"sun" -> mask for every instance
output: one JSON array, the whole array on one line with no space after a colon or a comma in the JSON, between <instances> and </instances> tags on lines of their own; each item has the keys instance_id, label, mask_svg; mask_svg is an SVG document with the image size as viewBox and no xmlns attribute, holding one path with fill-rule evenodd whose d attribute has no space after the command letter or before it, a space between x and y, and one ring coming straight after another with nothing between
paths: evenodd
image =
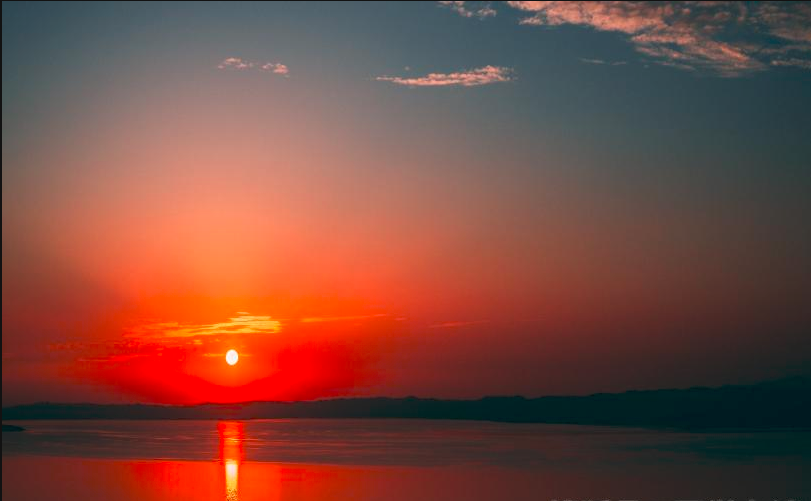
<instances>
[{"instance_id":1,"label":"sun","mask_svg":"<svg viewBox=\"0 0 811 501\"><path fill-rule=\"evenodd\" d=\"M237 351L233 349L229 349L231 350L228 350L225 356L226 361L229 365L233 366L237 363L239 359L239 355Z\"/></svg>"}]
</instances>

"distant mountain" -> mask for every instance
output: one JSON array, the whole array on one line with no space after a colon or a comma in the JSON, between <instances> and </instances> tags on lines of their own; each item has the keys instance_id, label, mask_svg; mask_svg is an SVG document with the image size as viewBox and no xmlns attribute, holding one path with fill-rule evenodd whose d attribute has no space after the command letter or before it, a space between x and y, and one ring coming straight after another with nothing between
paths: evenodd
<instances>
[{"instance_id":1,"label":"distant mountain","mask_svg":"<svg viewBox=\"0 0 811 501\"><path fill-rule=\"evenodd\" d=\"M583 396L550 396L530 399L518 396L488 397L476 400L442 400L411 397L403 398L348 398L295 402L250 402L235 404L205 404L189 406L151 405L140 404L116 405L41 403L2 408L2 420L67 419L254 419L265 418L406 418L482 420L523 423L562 423L592 425L611 425L697 429L733 429L794 428L811 427L811 379L798 377L745 386L726 386L715 388L666 389Z\"/></svg>"}]
</instances>

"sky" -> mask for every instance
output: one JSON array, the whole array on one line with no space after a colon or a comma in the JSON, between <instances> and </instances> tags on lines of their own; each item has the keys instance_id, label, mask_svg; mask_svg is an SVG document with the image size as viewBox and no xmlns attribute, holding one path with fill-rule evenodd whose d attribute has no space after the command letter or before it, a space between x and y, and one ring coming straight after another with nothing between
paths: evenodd
<instances>
[{"instance_id":1,"label":"sky","mask_svg":"<svg viewBox=\"0 0 811 501\"><path fill-rule=\"evenodd\" d=\"M2 382L3 406L39 401L195 403L274 399L291 400L370 395L470 398L492 395L582 394L633 389L741 384L811 372L811 224L811 3L707 2L97 3L3 3L2 12ZM240 352L236 366L224 363L229 348Z\"/></svg>"}]
</instances>

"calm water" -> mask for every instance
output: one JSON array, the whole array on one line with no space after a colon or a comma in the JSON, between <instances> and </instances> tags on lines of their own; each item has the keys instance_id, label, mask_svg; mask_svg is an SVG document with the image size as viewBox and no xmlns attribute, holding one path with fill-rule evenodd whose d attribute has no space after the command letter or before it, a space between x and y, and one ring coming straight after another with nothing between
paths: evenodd
<instances>
[{"instance_id":1,"label":"calm water","mask_svg":"<svg viewBox=\"0 0 811 501\"><path fill-rule=\"evenodd\" d=\"M28 429L24 433L3 433L2 500L204 500L373 499L400 500L454 499L609 500L811 500L811 432L691 433L604 427L423 420L258 420L250 421L40 421L15 422Z\"/></svg>"}]
</instances>

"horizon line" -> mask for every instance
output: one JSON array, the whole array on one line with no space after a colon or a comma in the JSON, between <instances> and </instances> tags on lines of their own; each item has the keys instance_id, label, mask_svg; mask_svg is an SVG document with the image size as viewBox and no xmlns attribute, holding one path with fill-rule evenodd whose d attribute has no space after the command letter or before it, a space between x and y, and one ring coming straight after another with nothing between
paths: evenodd
<instances>
[{"instance_id":1,"label":"horizon line","mask_svg":"<svg viewBox=\"0 0 811 501\"><path fill-rule=\"evenodd\" d=\"M629 393L661 392L668 391L713 390L734 387L751 387L783 382L801 380L807 383L811 383L811 375L791 375L749 383L732 383L713 386L700 385L685 387L671 387L648 389L630 389L612 392L597 392L585 394L551 394L532 397L517 394L491 395L485 395L474 398L456 398L424 397L413 395L409 395L401 397L380 395L368 396L341 396L299 400L249 400L233 402L219 402L179 403L175 404L167 403L141 402L113 403L41 401L8 405L3 405L1 409L8 409L25 406L48 405L77 406L87 405L100 406L130 406L181 407L244 405L262 403L285 404L310 403L325 402L343 400L373 400L377 399L398 400L428 400L452 402L475 402L487 399L513 399L534 400L546 398L585 398L602 395L621 395Z\"/></svg>"}]
</instances>

